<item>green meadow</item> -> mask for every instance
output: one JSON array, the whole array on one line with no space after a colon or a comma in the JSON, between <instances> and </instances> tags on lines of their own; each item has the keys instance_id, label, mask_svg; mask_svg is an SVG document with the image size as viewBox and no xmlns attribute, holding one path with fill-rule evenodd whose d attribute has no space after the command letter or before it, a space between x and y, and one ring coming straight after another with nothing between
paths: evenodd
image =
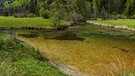
<instances>
[{"instance_id":1,"label":"green meadow","mask_svg":"<svg viewBox=\"0 0 135 76\"><path fill-rule=\"evenodd\" d=\"M44 19L40 17L28 18L20 18L8 17L0 16L0 27L7 27L5 28L14 27L24 27L28 26L41 27L48 27L52 26L51 20L49 19ZM63 25L67 23L65 21L61 21L62 26Z\"/></svg>"},{"instance_id":2,"label":"green meadow","mask_svg":"<svg viewBox=\"0 0 135 76\"><path fill-rule=\"evenodd\" d=\"M48 27L52 26L52 23L50 19L44 19L40 17L28 18L15 18L11 16L9 17L0 16L0 27L4 27L8 28L13 27L19 27L17 28L22 27L30 26L37 27ZM124 19L112 20L103 20L100 19L96 20L88 20L88 23L90 21L98 23L106 24L110 24L120 26L126 26L130 27L135 28L135 20L133 19L128 19L122 20ZM67 24L67 22L63 20L61 21L61 25L63 25Z\"/></svg>"},{"instance_id":3,"label":"green meadow","mask_svg":"<svg viewBox=\"0 0 135 76\"><path fill-rule=\"evenodd\" d=\"M106 20L99 19L95 20L87 20L90 21L103 24L110 24L120 26L126 26L130 27L135 28L135 20L133 19L128 19L122 20L124 19L112 20Z\"/></svg>"}]
</instances>

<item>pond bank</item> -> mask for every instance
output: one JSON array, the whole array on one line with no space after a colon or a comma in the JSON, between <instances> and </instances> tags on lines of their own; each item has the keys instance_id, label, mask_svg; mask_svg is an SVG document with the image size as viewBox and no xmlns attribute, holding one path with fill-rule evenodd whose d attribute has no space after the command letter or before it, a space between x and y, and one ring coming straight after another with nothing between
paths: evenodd
<instances>
[{"instance_id":1,"label":"pond bank","mask_svg":"<svg viewBox=\"0 0 135 76\"><path fill-rule=\"evenodd\" d=\"M106 27L117 29L130 31L135 32L135 29L133 28L131 28L127 26L120 26L122 25L118 26L110 24L106 24L98 23L92 21L88 21L86 22L93 25Z\"/></svg>"},{"instance_id":2,"label":"pond bank","mask_svg":"<svg viewBox=\"0 0 135 76\"><path fill-rule=\"evenodd\" d=\"M18 38L13 38L10 36L6 34L4 34L0 32L0 76L5 76L9 75L14 76L33 76L31 75L40 76L69 76L65 74L61 72L61 71L50 64L45 60L44 60L42 56L40 55L39 50L36 49L32 47L24 42L17 39Z\"/></svg>"},{"instance_id":3,"label":"pond bank","mask_svg":"<svg viewBox=\"0 0 135 76\"><path fill-rule=\"evenodd\" d=\"M0 27L0 30L38 30L51 31L64 30L70 26L65 26L51 27L37 27L31 26L27 26L25 27L9 27L11 28L4 27Z\"/></svg>"}]
</instances>

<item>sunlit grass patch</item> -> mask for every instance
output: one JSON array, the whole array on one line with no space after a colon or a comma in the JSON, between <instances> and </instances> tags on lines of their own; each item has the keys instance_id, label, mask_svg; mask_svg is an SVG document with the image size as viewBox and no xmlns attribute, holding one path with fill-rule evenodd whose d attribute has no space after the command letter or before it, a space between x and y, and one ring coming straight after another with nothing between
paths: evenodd
<instances>
[{"instance_id":1,"label":"sunlit grass patch","mask_svg":"<svg viewBox=\"0 0 135 76\"><path fill-rule=\"evenodd\" d=\"M96 20L90 20L88 21L93 21L99 23L106 24L110 24L120 26L121 25L122 26L126 26L130 27L135 28L135 20L133 19L129 19L121 20L123 19L113 20L103 20L100 19Z\"/></svg>"},{"instance_id":2,"label":"sunlit grass patch","mask_svg":"<svg viewBox=\"0 0 135 76\"><path fill-rule=\"evenodd\" d=\"M44 19L39 17L31 18L18 18L10 17L6 17L0 16L0 27L7 27L5 28L14 27L23 27L28 26L41 27L49 27L53 25L50 23L52 23L50 19ZM61 25L65 25L67 23L65 21L61 21Z\"/></svg>"}]
</instances>

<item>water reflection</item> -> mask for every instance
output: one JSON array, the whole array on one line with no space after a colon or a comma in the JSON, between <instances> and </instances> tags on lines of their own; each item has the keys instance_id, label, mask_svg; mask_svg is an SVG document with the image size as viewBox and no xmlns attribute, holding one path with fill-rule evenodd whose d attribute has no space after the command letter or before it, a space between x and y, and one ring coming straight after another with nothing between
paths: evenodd
<instances>
[{"instance_id":1,"label":"water reflection","mask_svg":"<svg viewBox=\"0 0 135 76\"><path fill-rule=\"evenodd\" d=\"M40 36L42 36L46 39L64 40L74 40L83 41L87 38L94 36L95 37L101 38L114 39L120 39L135 40L135 32L123 31L113 29L109 28L101 27L90 25L83 25L79 26L74 26L64 31L56 31L48 32L41 30L43 31L37 30L0 30L1 35L2 34L10 35L19 36L17 35L22 36L28 38L32 38Z\"/></svg>"}]
</instances>

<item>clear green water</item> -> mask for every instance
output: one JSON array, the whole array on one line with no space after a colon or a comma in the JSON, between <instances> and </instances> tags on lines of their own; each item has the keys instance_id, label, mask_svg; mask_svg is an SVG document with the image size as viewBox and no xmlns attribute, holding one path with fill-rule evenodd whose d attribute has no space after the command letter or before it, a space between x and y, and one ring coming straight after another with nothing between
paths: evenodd
<instances>
[{"instance_id":1,"label":"clear green water","mask_svg":"<svg viewBox=\"0 0 135 76\"><path fill-rule=\"evenodd\" d=\"M34 31L31 30L31 31L26 30L28 31L22 31L24 30L19 31L19 35L29 38L31 38L39 36L43 36L47 39L51 39L64 40L75 40L84 41L88 38L92 37L99 38L115 39L117 39L115 40L120 39L133 40L134 42L135 38L135 32L123 31L113 29L109 28L101 27L90 25L77 25L79 26L75 26L70 28L63 31L57 31L49 32L34 30L36 31L32 30Z\"/></svg>"}]
</instances>

